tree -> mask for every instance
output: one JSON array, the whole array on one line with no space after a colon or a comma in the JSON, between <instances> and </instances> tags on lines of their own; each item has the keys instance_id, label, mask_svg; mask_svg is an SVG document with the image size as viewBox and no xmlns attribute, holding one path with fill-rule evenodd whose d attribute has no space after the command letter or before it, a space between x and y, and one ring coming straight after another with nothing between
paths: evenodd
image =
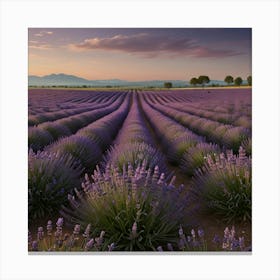
<instances>
[{"instance_id":1,"label":"tree","mask_svg":"<svg viewBox=\"0 0 280 280\"><path fill-rule=\"evenodd\" d=\"M190 84L194 86L196 86L198 83L198 79L194 77L190 80Z\"/></svg>"},{"instance_id":2,"label":"tree","mask_svg":"<svg viewBox=\"0 0 280 280\"><path fill-rule=\"evenodd\" d=\"M202 85L204 88L205 84L206 84L210 82L210 80L208 76L202 75L198 77L198 83Z\"/></svg>"},{"instance_id":3,"label":"tree","mask_svg":"<svg viewBox=\"0 0 280 280\"><path fill-rule=\"evenodd\" d=\"M233 83L234 80L232 76L228 75L229 76L226 76L224 80L228 85L232 83Z\"/></svg>"},{"instance_id":4,"label":"tree","mask_svg":"<svg viewBox=\"0 0 280 280\"><path fill-rule=\"evenodd\" d=\"M164 88L172 88L172 83L170 82L165 82L164 84Z\"/></svg>"},{"instance_id":5,"label":"tree","mask_svg":"<svg viewBox=\"0 0 280 280\"><path fill-rule=\"evenodd\" d=\"M237 77L234 81L234 83L236 86L240 86L241 85L243 81L241 77Z\"/></svg>"},{"instance_id":6,"label":"tree","mask_svg":"<svg viewBox=\"0 0 280 280\"><path fill-rule=\"evenodd\" d=\"M252 76L248 76L247 79L248 85L251 86L252 84Z\"/></svg>"}]
</instances>

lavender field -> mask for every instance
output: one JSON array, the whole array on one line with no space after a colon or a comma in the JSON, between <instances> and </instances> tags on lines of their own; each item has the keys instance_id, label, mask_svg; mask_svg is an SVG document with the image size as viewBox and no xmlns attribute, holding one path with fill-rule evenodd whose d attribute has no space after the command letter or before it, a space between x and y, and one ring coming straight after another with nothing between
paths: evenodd
<instances>
[{"instance_id":1,"label":"lavender field","mask_svg":"<svg viewBox=\"0 0 280 280\"><path fill-rule=\"evenodd\" d=\"M127 89L94 90L56 89L29 89L28 122L28 224L29 222L28 251L251 251L251 151L252 111L251 88L242 88L157 90Z\"/></svg>"}]
</instances>

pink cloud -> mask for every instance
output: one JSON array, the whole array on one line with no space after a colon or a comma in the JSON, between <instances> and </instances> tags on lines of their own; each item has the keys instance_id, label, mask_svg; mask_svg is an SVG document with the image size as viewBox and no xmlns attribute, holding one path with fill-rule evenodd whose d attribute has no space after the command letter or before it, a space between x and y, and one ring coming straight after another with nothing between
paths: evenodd
<instances>
[{"instance_id":1,"label":"pink cloud","mask_svg":"<svg viewBox=\"0 0 280 280\"><path fill-rule=\"evenodd\" d=\"M150 58L162 55L173 56L182 55L196 57L213 57L219 58L239 55L242 53L231 50L221 49L213 49L200 45L194 40L187 38L170 38L167 36L153 36L147 33L140 33L132 35L118 35L106 38L98 38L98 37L86 39L82 42L77 44L72 44L68 46L71 50L79 51L90 50L120 51L128 53L141 55L147 58Z\"/></svg>"},{"instance_id":2,"label":"pink cloud","mask_svg":"<svg viewBox=\"0 0 280 280\"><path fill-rule=\"evenodd\" d=\"M39 37L43 37L45 35L51 35L54 33L51 31L41 31L41 32L34 34L34 36Z\"/></svg>"}]
</instances>

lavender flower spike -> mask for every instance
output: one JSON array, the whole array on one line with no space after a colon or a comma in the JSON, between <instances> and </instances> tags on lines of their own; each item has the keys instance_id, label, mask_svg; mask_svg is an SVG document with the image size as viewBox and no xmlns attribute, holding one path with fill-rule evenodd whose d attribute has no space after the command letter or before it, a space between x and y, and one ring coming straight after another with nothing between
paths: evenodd
<instances>
[{"instance_id":1,"label":"lavender flower spike","mask_svg":"<svg viewBox=\"0 0 280 280\"><path fill-rule=\"evenodd\" d=\"M162 252L163 250L162 246L158 246L157 248L157 252L158 251Z\"/></svg>"},{"instance_id":2,"label":"lavender flower spike","mask_svg":"<svg viewBox=\"0 0 280 280\"><path fill-rule=\"evenodd\" d=\"M38 243L36 240L32 242L32 250L34 251L38 251Z\"/></svg>"},{"instance_id":3,"label":"lavender flower spike","mask_svg":"<svg viewBox=\"0 0 280 280\"><path fill-rule=\"evenodd\" d=\"M198 235L200 238L204 237L204 231L202 229L198 229Z\"/></svg>"},{"instance_id":4,"label":"lavender flower spike","mask_svg":"<svg viewBox=\"0 0 280 280\"><path fill-rule=\"evenodd\" d=\"M39 227L38 229L37 238L38 240L42 240L44 236L44 234L43 227Z\"/></svg>"},{"instance_id":5,"label":"lavender flower spike","mask_svg":"<svg viewBox=\"0 0 280 280\"><path fill-rule=\"evenodd\" d=\"M113 251L115 248L115 243L110 243L112 244L108 245L108 251Z\"/></svg>"},{"instance_id":6,"label":"lavender flower spike","mask_svg":"<svg viewBox=\"0 0 280 280\"><path fill-rule=\"evenodd\" d=\"M184 233L181 225L180 224L179 233L180 238Z\"/></svg>"},{"instance_id":7,"label":"lavender flower spike","mask_svg":"<svg viewBox=\"0 0 280 280\"><path fill-rule=\"evenodd\" d=\"M85 248L86 251L90 250L93 246L94 242L94 239L93 238L91 239L86 243Z\"/></svg>"},{"instance_id":8,"label":"lavender flower spike","mask_svg":"<svg viewBox=\"0 0 280 280\"><path fill-rule=\"evenodd\" d=\"M173 247L171 243L169 243L168 242L167 247L169 251L174 251Z\"/></svg>"},{"instance_id":9,"label":"lavender flower spike","mask_svg":"<svg viewBox=\"0 0 280 280\"><path fill-rule=\"evenodd\" d=\"M48 236L52 235L52 222L50 219L47 224L47 235L50 235Z\"/></svg>"},{"instance_id":10,"label":"lavender flower spike","mask_svg":"<svg viewBox=\"0 0 280 280\"><path fill-rule=\"evenodd\" d=\"M57 221L56 225L59 227L62 227L63 225L63 218L59 218Z\"/></svg>"},{"instance_id":11,"label":"lavender flower spike","mask_svg":"<svg viewBox=\"0 0 280 280\"><path fill-rule=\"evenodd\" d=\"M90 233L91 225L92 224L88 224L85 231L83 235L83 237L88 238Z\"/></svg>"},{"instance_id":12,"label":"lavender flower spike","mask_svg":"<svg viewBox=\"0 0 280 280\"><path fill-rule=\"evenodd\" d=\"M193 230L192 228L191 233L192 237L195 238L196 236L194 228Z\"/></svg>"},{"instance_id":13,"label":"lavender flower spike","mask_svg":"<svg viewBox=\"0 0 280 280\"><path fill-rule=\"evenodd\" d=\"M132 236L134 239L137 235L137 224L138 223L134 222L132 228Z\"/></svg>"},{"instance_id":14,"label":"lavender flower spike","mask_svg":"<svg viewBox=\"0 0 280 280\"><path fill-rule=\"evenodd\" d=\"M74 235L78 235L80 232L80 225L78 224L76 225L75 225L73 233Z\"/></svg>"}]
</instances>

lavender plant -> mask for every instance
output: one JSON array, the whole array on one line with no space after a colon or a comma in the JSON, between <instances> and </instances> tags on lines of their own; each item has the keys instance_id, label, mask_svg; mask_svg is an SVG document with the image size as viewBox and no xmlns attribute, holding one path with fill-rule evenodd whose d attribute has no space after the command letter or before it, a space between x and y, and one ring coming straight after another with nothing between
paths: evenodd
<instances>
[{"instance_id":1,"label":"lavender plant","mask_svg":"<svg viewBox=\"0 0 280 280\"><path fill-rule=\"evenodd\" d=\"M46 122L40 125L41 130L42 129L49 132L52 136L54 141L61 137L61 135L67 136L71 135L71 132L68 127L65 126L61 124L53 122Z\"/></svg>"},{"instance_id":2,"label":"lavender plant","mask_svg":"<svg viewBox=\"0 0 280 280\"><path fill-rule=\"evenodd\" d=\"M64 138L48 147L48 150L52 152L58 152L62 155L67 154L71 155L75 160L81 164L86 171L94 170L95 166L98 162L101 157L101 151L99 147L96 143L85 137L75 135L65 138Z\"/></svg>"},{"instance_id":3,"label":"lavender plant","mask_svg":"<svg viewBox=\"0 0 280 280\"><path fill-rule=\"evenodd\" d=\"M76 163L74 158L68 155L62 155L58 153L42 152L35 153L30 149L28 159L28 218L29 222L50 216L58 212L62 204L67 202L67 193L71 192L73 188L81 181L79 179L83 169Z\"/></svg>"},{"instance_id":4,"label":"lavender plant","mask_svg":"<svg viewBox=\"0 0 280 280\"><path fill-rule=\"evenodd\" d=\"M215 235L212 241L214 245L216 252L217 250L230 251L252 251L252 249L251 245L247 246L246 246L245 242L245 238L244 235L238 236L236 233L235 227L233 225L230 230L229 226L225 228L223 238L220 238L220 236L216 234Z\"/></svg>"},{"instance_id":5,"label":"lavender plant","mask_svg":"<svg viewBox=\"0 0 280 280\"><path fill-rule=\"evenodd\" d=\"M63 207L62 214L66 220L73 224L79 224L83 227L90 223L92 226L94 235L102 230L106 232L105 236L110 244L115 243L116 245L115 250L133 251L141 251L154 250L164 242L176 244L177 229L182 222L185 208L185 200L182 194L183 187L177 188L170 184L166 184L164 177L164 173L160 175L158 167L155 167L153 172L146 169L145 163L135 169L129 164L127 168L124 165L122 174L118 170L118 168L108 165L104 174L98 168L91 177L85 175L85 181L82 185L84 194L76 191L76 197L70 195L69 199L71 207Z\"/></svg>"},{"instance_id":6,"label":"lavender plant","mask_svg":"<svg viewBox=\"0 0 280 280\"><path fill-rule=\"evenodd\" d=\"M157 165L163 173L167 176L171 175L165 163L165 159L161 152L157 149L148 144L144 143L132 142L133 143L122 144L113 146L107 153L104 157L103 166L105 167L108 163L112 165L117 167L119 172L122 172L124 164L127 167L130 163L135 169L139 165L146 164L146 169L154 169Z\"/></svg>"},{"instance_id":7,"label":"lavender plant","mask_svg":"<svg viewBox=\"0 0 280 280\"><path fill-rule=\"evenodd\" d=\"M242 142L248 138L250 134L248 129L241 127L234 127L230 129L229 129L223 136L226 147L233 150L234 153L238 153L239 148L242 144Z\"/></svg>"},{"instance_id":8,"label":"lavender plant","mask_svg":"<svg viewBox=\"0 0 280 280\"><path fill-rule=\"evenodd\" d=\"M32 239L32 235L29 230L28 239L28 250L31 251L59 252L64 251L70 252L73 251L114 251L114 244L112 243L108 245L104 239L105 232L102 231L96 236L91 237L91 226L89 223L85 228L83 233L79 224L74 225L73 233L71 234L67 231L64 232L63 228L64 224L64 220L61 216L56 223L56 228L54 228L51 220L48 221L46 226L47 232L44 232L44 227L38 227L38 231L35 240Z\"/></svg>"},{"instance_id":9,"label":"lavender plant","mask_svg":"<svg viewBox=\"0 0 280 280\"><path fill-rule=\"evenodd\" d=\"M184 173L190 175L188 176L193 176L195 172L196 169L200 168L204 165L206 156L214 157L220 151L219 147L215 144L202 143L198 143L196 146L192 147L185 152L182 157L181 161L180 168Z\"/></svg>"},{"instance_id":10,"label":"lavender plant","mask_svg":"<svg viewBox=\"0 0 280 280\"><path fill-rule=\"evenodd\" d=\"M37 127L32 127L28 129L28 147L35 151L42 150L44 146L53 141L53 137L52 136L48 131L41 129Z\"/></svg>"},{"instance_id":11,"label":"lavender plant","mask_svg":"<svg viewBox=\"0 0 280 280\"><path fill-rule=\"evenodd\" d=\"M247 155L250 156L251 156L252 152L252 139L250 138L246 138L248 139L243 140L241 144L241 145L244 149L245 150Z\"/></svg>"},{"instance_id":12,"label":"lavender plant","mask_svg":"<svg viewBox=\"0 0 280 280\"><path fill-rule=\"evenodd\" d=\"M251 172L251 159L247 157L244 149L240 147L238 156L233 155L232 151L228 151L227 155L222 154L216 155L214 159L208 155L205 166L197 172L193 180L190 191L194 200L198 203L206 210L216 214L226 222L251 221L251 193L252 189Z\"/></svg>"},{"instance_id":13,"label":"lavender plant","mask_svg":"<svg viewBox=\"0 0 280 280\"><path fill-rule=\"evenodd\" d=\"M68 230L64 228L64 220L60 216L54 226L51 220L47 221L46 232L42 226L38 227L38 231L32 236L32 232L28 231L28 251L35 252L78 252L98 252L105 251L110 252L118 250L117 244L113 242L111 243L108 242L108 235L105 231L97 232L95 236L92 233L92 227L89 223L83 230L79 224L74 224L72 233ZM186 235L181 225L180 225L175 243L164 242L153 250L160 252L191 251L226 251L230 252L235 251L239 251L243 252L252 250L251 246L245 246L245 239L244 235L238 236L234 226L225 228L223 238L218 234L215 235L210 244L206 237L203 229L199 228L197 230L193 229L190 230L188 235ZM137 236L138 227L136 222L133 223L131 231L131 236Z\"/></svg>"},{"instance_id":14,"label":"lavender plant","mask_svg":"<svg viewBox=\"0 0 280 280\"><path fill-rule=\"evenodd\" d=\"M177 138L173 141L171 145L168 146L167 155L168 160L174 165L179 165L181 160L182 160L183 155L188 152L189 149L195 146L198 142L199 141L198 138L188 134L184 135L184 133L182 136Z\"/></svg>"}]
</instances>

